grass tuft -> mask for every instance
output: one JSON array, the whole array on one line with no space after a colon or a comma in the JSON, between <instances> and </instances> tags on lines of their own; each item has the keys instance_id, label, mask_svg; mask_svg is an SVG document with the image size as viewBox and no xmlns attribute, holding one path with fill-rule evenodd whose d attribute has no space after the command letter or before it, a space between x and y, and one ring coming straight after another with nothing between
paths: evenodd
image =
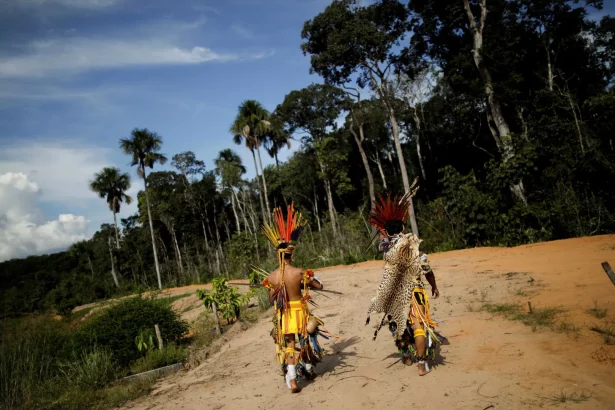
<instances>
[{"instance_id":1,"label":"grass tuft","mask_svg":"<svg viewBox=\"0 0 615 410\"><path fill-rule=\"evenodd\" d=\"M553 405L557 405L566 403L570 402L575 403L579 403L587 401L592 397L584 392L580 394L574 393L569 394L562 391L560 394L554 395L548 398L552 403Z\"/></svg>"},{"instance_id":2,"label":"grass tuft","mask_svg":"<svg viewBox=\"0 0 615 410\"><path fill-rule=\"evenodd\" d=\"M540 327L548 327L556 330L555 322L556 316L560 313L564 312L564 310L560 308L535 308L532 313L527 313L521 312L521 308L517 305L513 304L484 304L482 310L489 313L502 315L511 320L519 321L530 327L535 331Z\"/></svg>"},{"instance_id":3,"label":"grass tuft","mask_svg":"<svg viewBox=\"0 0 615 410\"><path fill-rule=\"evenodd\" d=\"M601 319L606 317L608 312L608 308L600 308L597 301L594 301L594 307L590 309L587 310L587 313L596 318Z\"/></svg>"}]
</instances>

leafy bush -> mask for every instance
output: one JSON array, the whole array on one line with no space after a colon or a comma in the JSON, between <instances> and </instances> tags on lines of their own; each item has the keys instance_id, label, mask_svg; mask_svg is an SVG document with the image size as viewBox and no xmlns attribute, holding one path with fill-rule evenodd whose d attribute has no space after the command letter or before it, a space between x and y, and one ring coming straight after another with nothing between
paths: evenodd
<instances>
[{"instance_id":1,"label":"leafy bush","mask_svg":"<svg viewBox=\"0 0 615 410\"><path fill-rule=\"evenodd\" d=\"M131 365L130 369L133 374L135 374L182 362L187 358L187 351L183 348L172 343L163 348L162 350L156 348L148 350L146 356L139 359Z\"/></svg>"},{"instance_id":2,"label":"leafy bush","mask_svg":"<svg viewBox=\"0 0 615 410\"><path fill-rule=\"evenodd\" d=\"M135 344L135 340L141 331L154 328L155 323L159 325L162 337L166 344L173 342L179 343L182 337L188 329L187 323L180 319L179 315L168 306L161 302L152 299L139 296L128 299L110 307L99 316L83 328L83 334L81 343L94 344L111 349L119 365L126 366L131 362L143 356L144 353L140 352Z\"/></svg>"}]
</instances>

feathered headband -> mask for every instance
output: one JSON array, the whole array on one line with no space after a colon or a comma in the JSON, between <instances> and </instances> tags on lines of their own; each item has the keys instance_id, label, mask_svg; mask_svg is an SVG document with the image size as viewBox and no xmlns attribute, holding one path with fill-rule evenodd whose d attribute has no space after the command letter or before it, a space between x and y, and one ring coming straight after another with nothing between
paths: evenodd
<instances>
[{"instance_id":1,"label":"feathered headband","mask_svg":"<svg viewBox=\"0 0 615 410\"><path fill-rule=\"evenodd\" d=\"M279 253L292 253L299 238L307 222L302 215L294 210L294 203L288 206L288 211L285 219L282 211L279 207L274 209L273 214L274 224L270 225L265 222L262 228L262 232L267 238Z\"/></svg>"},{"instance_id":2,"label":"feathered headband","mask_svg":"<svg viewBox=\"0 0 615 410\"><path fill-rule=\"evenodd\" d=\"M404 196L396 196L392 198L390 193L385 199L381 194L378 200L374 201L374 206L369 215L369 223L375 227L381 232L385 232L390 235L394 235L400 233L407 222L409 215L409 209L411 205L411 199L415 194L419 187L414 188L418 179L415 179L409 191Z\"/></svg>"}]
</instances>

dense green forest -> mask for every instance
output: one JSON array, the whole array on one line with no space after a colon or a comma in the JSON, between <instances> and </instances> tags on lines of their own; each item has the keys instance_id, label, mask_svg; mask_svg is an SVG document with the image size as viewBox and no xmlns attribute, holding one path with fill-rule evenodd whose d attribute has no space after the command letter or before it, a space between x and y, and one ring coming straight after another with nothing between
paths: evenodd
<instances>
[{"instance_id":1,"label":"dense green forest","mask_svg":"<svg viewBox=\"0 0 615 410\"><path fill-rule=\"evenodd\" d=\"M206 282L217 276L247 277L252 263L268 268L274 259L259 229L274 207L293 203L310 221L297 252L297 264L312 268L359 261L377 255L368 247L372 232L366 221L373 200L381 193L403 193L417 176L420 184L408 228L420 235L428 252L476 246L504 246L578 236L611 233L615 230L615 93L613 86L615 63L615 19L607 16L596 22L588 16L602 7L602 1L526 0L421 0L406 2L384 0L362 7L358 1L342 0L334 2L296 32L303 51L322 81L288 93L271 113L255 100L239 101L235 121L229 125L228 147L209 165L189 151L165 156L163 138L147 128L131 130L117 145L139 170L140 181L131 181L126 171L108 167L92 177L92 195L99 195L109 204L109 221L89 240L77 243L64 252L7 261L0 264L0 316L5 317L52 308L64 313L77 305L138 290ZM138 201L138 214L118 220L117 212L130 200ZM232 150L236 143L249 147L253 158L241 158ZM292 145L298 148L286 162L278 161L278 154ZM125 195L132 182L144 187L135 199ZM253 161L258 175L247 180L244 162ZM277 159L274 166L262 167L264 155Z\"/></svg>"}]
</instances>

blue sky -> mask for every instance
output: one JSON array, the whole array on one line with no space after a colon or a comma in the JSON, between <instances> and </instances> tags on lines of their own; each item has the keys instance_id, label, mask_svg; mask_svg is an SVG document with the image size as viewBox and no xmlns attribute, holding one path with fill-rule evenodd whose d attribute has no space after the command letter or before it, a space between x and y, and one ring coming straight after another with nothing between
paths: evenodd
<instances>
[{"instance_id":1,"label":"blue sky","mask_svg":"<svg viewBox=\"0 0 615 410\"><path fill-rule=\"evenodd\" d=\"M0 176L0 259L61 249L76 240L89 237L101 224L113 221L105 203L88 190L88 180L104 166L117 166L133 175L134 185L130 192L134 197L143 184L128 166L129 158L120 152L117 141L136 127L146 127L160 134L164 140L163 152L169 157L181 151L192 150L212 169L213 160L220 150L231 147L243 157L249 177L255 172L249 150L233 144L228 130L240 103L247 99L257 99L272 111L289 91L320 81L309 73L309 58L302 55L300 33L304 22L326 8L329 0L0 0ZM615 10L615 1L606 1L605 10L593 13L594 19ZM123 208L120 218L136 212L136 205ZM298 147L296 141L292 150L282 152L281 160ZM265 164L274 162L264 155Z\"/></svg>"},{"instance_id":2,"label":"blue sky","mask_svg":"<svg viewBox=\"0 0 615 410\"><path fill-rule=\"evenodd\" d=\"M253 175L253 160L248 150L234 144L228 131L239 104L246 99L257 99L272 111L289 91L303 87L319 79L309 74L309 58L302 56L300 34L303 22L325 9L330 0L243 0L208 1L187 0L0 0L0 88L0 173L22 173L39 188L30 199L38 203L37 217L30 222L40 224L57 219L59 214L83 215L89 222L86 234L92 234L101 223L111 221L111 216L104 203L87 190L87 182L101 167L113 165L127 171L129 159L118 150L118 138L128 136L132 129L146 127L160 134L164 140L163 152L169 157L181 151L192 150L211 169L214 158L221 149L232 147L243 157L249 175ZM142 183L131 169L134 181L133 196ZM122 210L123 218L136 210L135 205ZM264 157L266 164L273 161Z\"/></svg>"}]
</instances>

